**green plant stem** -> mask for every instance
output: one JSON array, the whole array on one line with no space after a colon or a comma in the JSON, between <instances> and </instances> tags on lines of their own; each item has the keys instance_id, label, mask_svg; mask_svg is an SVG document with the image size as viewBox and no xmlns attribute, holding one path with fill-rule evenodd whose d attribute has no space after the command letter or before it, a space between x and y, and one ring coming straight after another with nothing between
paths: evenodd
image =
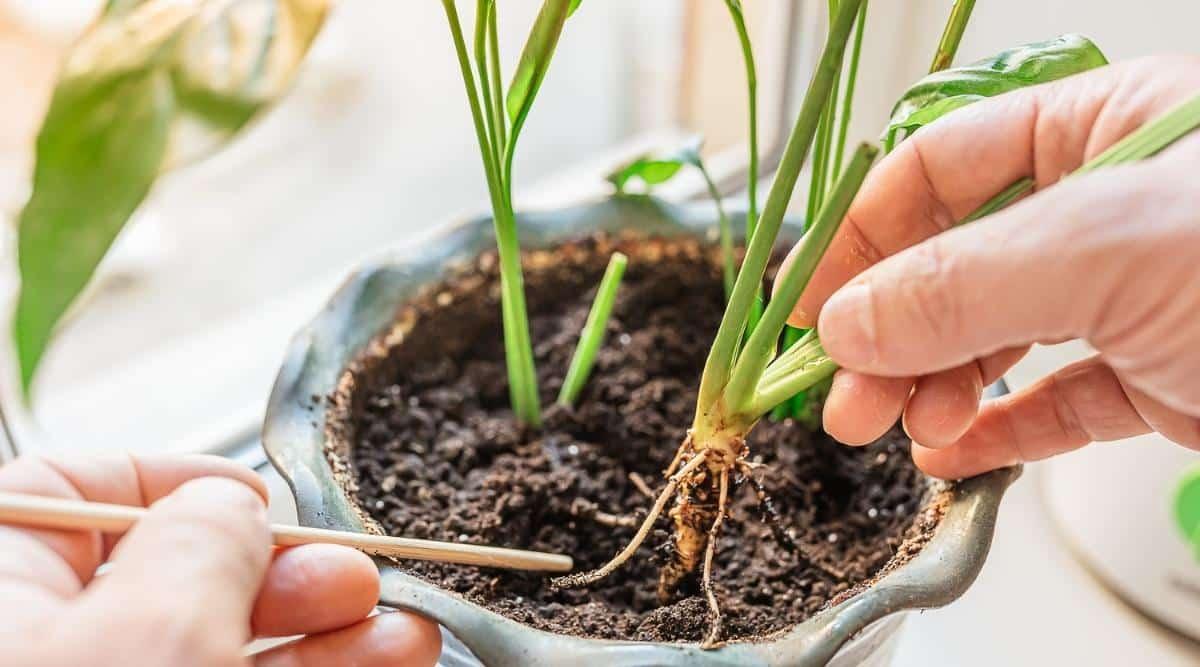
<instances>
[{"instance_id":1,"label":"green plant stem","mask_svg":"<svg viewBox=\"0 0 1200 667\"><path fill-rule=\"evenodd\" d=\"M603 341L608 321L614 306L618 289L627 265L627 257L618 251L611 256L592 304L557 400L560 405L569 406L574 404L591 373L596 354Z\"/></svg>"},{"instance_id":2,"label":"green plant stem","mask_svg":"<svg viewBox=\"0 0 1200 667\"><path fill-rule=\"evenodd\" d=\"M777 359L787 356L792 350L794 345L800 340L805 333L805 330L789 326L785 326L781 350L781 355ZM777 421L784 419L792 412L792 406L790 401L783 401L774 407L770 414L770 418Z\"/></svg>"},{"instance_id":3,"label":"green plant stem","mask_svg":"<svg viewBox=\"0 0 1200 667\"><path fill-rule=\"evenodd\" d=\"M837 365L825 353L818 338L814 336L810 341L799 343L792 348L798 351L791 360L790 372L774 375L770 381L764 381L757 387L754 395L744 410L748 414L760 414L778 404L826 379L837 369Z\"/></svg>"},{"instance_id":4,"label":"green plant stem","mask_svg":"<svg viewBox=\"0 0 1200 667\"><path fill-rule=\"evenodd\" d=\"M951 66L958 49L975 4L975 0L956 0L948 18L947 23L930 67L930 73L941 71Z\"/></svg>"},{"instance_id":5,"label":"green plant stem","mask_svg":"<svg viewBox=\"0 0 1200 667\"><path fill-rule=\"evenodd\" d=\"M724 293L726 301L731 297L737 273L734 254L734 246L732 236L732 226L725 209L719 192L707 169L703 166L702 162L696 161L695 165L702 175L711 198L718 212L719 242L721 250L723 283Z\"/></svg>"},{"instance_id":6,"label":"green plant stem","mask_svg":"<svg viewBox=\"0 0 1200 667\"><path fill-rule=\"evenodd\" d=\"M868 5L868 0L863 0L857 20L854 42L851 53L850 62L846 78L845 96L842 103L835 154L833 172L835 177L841 174L850 120L852 115L853 103L865 29Z\"/></svg>"},{"instance_id":7,"label":"green plant stem","mask_svg":"<svg viewBox=\"0 0 1200 667\"><path fill-rule=\"evenodd\" d=\"M754 234L758 219L758 196L757 192L759 161L757 119L757 88L756 65L750 40L739 0L726 0L726 5L734 24L742 54L746 80L748 111L748 175L747 192L748 204L747 208L745 242L749 243ZM764 308L764 297L761 287L750 309L746 330L746 336L756 327ZM728 298L730 292L727 288L726 294Z\"/></svg>"},{"instance_id":8,"label":"green plant stem","mask_svg":"<svg viewBox=\"0 0 1200 667\"><path fill-rule=\"evenodd\" d=\"M540 423L540 408L524 299L524 293L515 221L508 204L497 164L492 157L479 98L454 0L442 0L450 28L471 112L474 127L482 157L493 211L494 224L501 267L502 316L511 405L518 420L533 425Z\"/></svg>"},{"instance_id":9,"label":"green plant stem","mask_svg":"<svg viewBox=\"0 0 1200 667\"><path fill-rule=\"evenodd\" d=\"M496 150L498 154L504 154L507 142L507 120L504 109L503 83L499 51L498 28L498 6L494 0L490 4L490 10L488 16L488 39L493 105L492 113L497 132L497 139Z\"/></svg>"},{"instance_id":10,"label":"green plant stem","mask_svg":"<svg viewBox=\"0 0 1200 667\"><path fill-rule=\"evenodd\" d=\"M767 264L794 188L813 141L820 115L838 74L858 8L862 0L844 0L830 31L820 60L815 70L795 124L788 140L754 235L750 242L732 294L706 361L698 398L697 420L703 420L729 380L733 360L739 346L754 299L760 289Z\"/></svg>"},{"instance_id":11,"label":"green plant stem","mask_svg":"<svg viewBox=\"0 0 1200 667\"><path fill-rule=\"evenodd\" d=\"M490 81L487 52L487 38L488 16L495 3L488 0L477 0L474 35L474 58L478 79L488 138L488 148L492 156L493 163L498 162L500 157L499 140L497 125L501 122L497 120L493 94L494 89Z\"/></svg>"},{"instance_id":12,"label":"green plant stem","mask_svg":"<svg viewBox=\"0 0 1200 667\"><path fill-rule=\"evenodd\" d=\"M723 394L723 404L739 413L755 399L755 389L774 354L777 341L787 319L833 238L879 151L877 147L864 143L858 147L816 220L805 233L795 258L785 274L777 278L774 294L757 329L742 350Z\"/></svg>"}]
</instances>

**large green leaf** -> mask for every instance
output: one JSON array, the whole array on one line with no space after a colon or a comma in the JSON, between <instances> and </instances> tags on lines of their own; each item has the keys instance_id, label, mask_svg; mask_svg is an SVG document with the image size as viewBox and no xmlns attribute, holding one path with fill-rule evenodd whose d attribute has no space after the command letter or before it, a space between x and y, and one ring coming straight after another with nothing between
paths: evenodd
<instances>
[{"instance_id":1,"label":"large green leaf","mask_svg":"<svg viewBox=\"0 0 1200 667\"><path fill-rule=\"evenodd\" d=\"M18 219L18 261L21 279L13 330L23 388L27 390L59 320L84 288L109 247L163 170L199 157L223 145L261 111L284 94L327 13L330 0L214 0L183 3L172 0L109 0L100 17L68 53L37 139L32 192Z\"/></svg>"},{"instance_id":2,"label":"large green leaf","mask_svg":"<svg viewBox=\"0 0 1200 667\"><path fill-rule=\"evenodd\" d=\"M899 140L923 126L956 109L978 100L1018 89L1059 79L1107 64L1106 58L1093 42L1080 35L1067 34L1048 41L1022 45L967 65L932 73L909 88L895 105L883 140L885 149L890 151Z\"/></svg>"},{"instance_id":3,"label":"large green leaf","mask_svg":"<svg viewBox=\"0 0 1200 667\"><path fill-rule=\"evenodd\" d=\"M547 71L567 17L578 3L567 0L546 0L541 8L525 44L506 96L506 109L513 124L519 123L528 112Z\"/></svg>"}]
</instances>

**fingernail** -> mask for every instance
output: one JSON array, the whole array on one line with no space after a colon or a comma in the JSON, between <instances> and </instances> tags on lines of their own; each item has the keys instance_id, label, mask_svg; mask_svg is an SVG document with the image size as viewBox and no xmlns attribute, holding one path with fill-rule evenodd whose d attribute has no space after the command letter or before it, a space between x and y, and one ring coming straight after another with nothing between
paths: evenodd
<instances>
[{"instance_id":1,"label":"fingernail","mask_svg":"<svg viewBox=\"0 0 1200 667\"><path fill-rule=\"evenodd\" d=\"M877 356L877 331L869 283L850 283L834 293L822 308L819 324L819 332L823 346L833 359L843 366L854 369L869 371Z\"/></svg>"}]
</instances>

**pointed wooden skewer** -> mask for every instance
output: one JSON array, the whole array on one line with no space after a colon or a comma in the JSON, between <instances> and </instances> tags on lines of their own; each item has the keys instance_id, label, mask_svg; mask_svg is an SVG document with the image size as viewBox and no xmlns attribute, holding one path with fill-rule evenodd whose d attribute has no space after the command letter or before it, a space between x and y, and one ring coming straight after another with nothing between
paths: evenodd
<instances>
[{"instance_id":1,"label":"pointed wooden skewer","mask_svg":"<svg viewBox=\"0 0 1200 667\"><path fill-rule=\"evenodd\" d=\"M376 535L278 524L271 524L271 531L274 545L291 546L314 543L336 544L351 547L372 555L532 571L567 572L574 568L572 559L565 555L468 544ZM95 530L106 533L117 534L126 532L147 513L145 508L30 495L0 492L0 523L72 530Z\"/></svg>"}]
</instances>

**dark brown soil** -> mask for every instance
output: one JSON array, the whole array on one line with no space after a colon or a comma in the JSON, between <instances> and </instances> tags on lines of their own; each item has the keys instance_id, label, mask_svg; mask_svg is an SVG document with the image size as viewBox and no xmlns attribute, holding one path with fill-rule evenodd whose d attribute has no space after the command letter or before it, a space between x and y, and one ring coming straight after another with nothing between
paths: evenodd
<instances>
[{"instance_id":1,"label":"dark brown soil","mask_svg":"<svg viewBox=\"0 0 1200 667\"><path fill-rule=\"evenodd\" d=\"M349 445L349 463L363 509L391 534L567 553L587 570L602 564L627 543L635 529L610 519L643 517L651 502L629 479L634 472L658 490L663 469L690 426L699 374L723 308L720 276L708 248L689 241L610 241L592 238L563 248L556 256L538 252L527 256L527 281L543 403L552 404L609 253L617 245L632 258L595 370L576 409L549 408L540 430L516 427L508 410L494 256L488 255L406 309L395 332L345 380L335 403L333 434ZM750 439L752 459L765 465L756 473L772 498L780 519L766 522L750 484L739 485L716 552L715 582L725 615L724 639L760 638L797 624L877 574L894 557L903 558L918 550L936 522L925 479L911 464L906 440L898 430L864 449L844 447L789 420L758 425ZM654 588L668 543L668 521L664 518L631 563L588 590L551 591L542 575L408 561L403 568L499 613L540 629L592 637L663 641L698 641L707 627L706 608L694 585L670 606L658 605Z\"/></svg>"}]
</instances>

